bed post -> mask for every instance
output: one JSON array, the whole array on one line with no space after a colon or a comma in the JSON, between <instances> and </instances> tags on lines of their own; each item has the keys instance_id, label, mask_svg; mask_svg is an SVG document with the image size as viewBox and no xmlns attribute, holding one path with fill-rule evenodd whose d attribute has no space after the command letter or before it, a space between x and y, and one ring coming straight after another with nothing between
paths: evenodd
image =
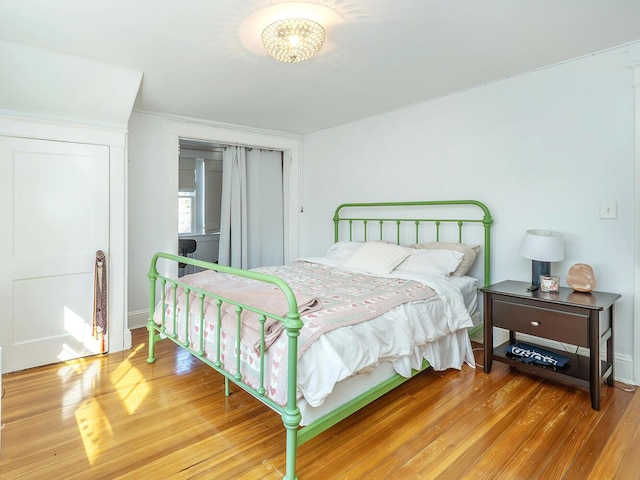
<instances>
[{"instance_id":1,"label":"bed post","mask_svg":"<svg viewBox=\"0 0 640 480\"><path fill-rule=\"evenodd\" d=\"M155 330L154 315L155 305L156 281L158 274L156 266L158 256L155 254L152 260L150 268L147 276L148 276L150 282L149 303L149 316L147 324L147 327L149 335L149 342L147 363L155 363L155 341L156 335Z\"/></svg>"},{"instance_id":2,"label":"bed post","mask_svg":"<svg viewBox=\"0 0 640 480\"><path fill-rule=\"evenodd\" d=\"M493 220L487 206L480 202L473 202L484 211L484 216L482 220L484 228L484 287L490 286L491 282L490 273L491 269L490 265L491 255L491 241L490 237L491 227Z\"/></svg>"},{"instance_id":3,"label":"bed post","mask_svg":"<svg viewBox=\"0 0 640 480\"><path fill-rule=\"evenodd\" d=\"M286 429L286 468L284 480L297 480L296 471L296 463L298 440L298 430L301 419L301 414L297 404L297 367L298 339L303 323L298 312L297 303L292 293L291 297L283 290L289 301L290 310L284 323L284 327L289 338L288 345L288 381L287 404L282 415L283 423Z\"/></svg>"}]
</instances>

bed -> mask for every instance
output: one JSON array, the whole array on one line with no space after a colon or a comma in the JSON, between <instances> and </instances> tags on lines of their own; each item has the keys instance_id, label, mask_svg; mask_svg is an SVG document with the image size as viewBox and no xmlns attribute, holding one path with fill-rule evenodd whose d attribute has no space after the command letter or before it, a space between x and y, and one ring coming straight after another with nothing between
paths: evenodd
<instances>
[{"instance_id":1,"label":"bed","mask_svg":"<svg viewBox=\"0 0 640 480\"><path fill-rule=\"evenodd\" d=\"M429 367L439 370L475 366L468 334L482 328L476 288L490 284L490 230L493 220L487 206L476 200L443 201L352 203L339 205L333 217L334 241L323 256L298 259L288 265L241 270L160 252L153 257L148 275L150 282L149 350L147 362L155 362L155 341L171 339L225 377L225 394L230 395L230 383L239 386L281 415L286 432L286 479L295 479L297 447ZM170 271L173 263L189 263L200 272L176 279L157 270Z\"/></svg>"}]
</instances>

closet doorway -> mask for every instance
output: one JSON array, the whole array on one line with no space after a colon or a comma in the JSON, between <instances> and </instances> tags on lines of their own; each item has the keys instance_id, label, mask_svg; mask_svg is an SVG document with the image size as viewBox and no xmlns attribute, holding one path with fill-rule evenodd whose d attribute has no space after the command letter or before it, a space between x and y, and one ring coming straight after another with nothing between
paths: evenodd
<instances>
[{"instance_id":1,"label":"closet doorway","mask_svg":"<svg viewBox=\"0 0 640 480\"><path fill-rule=\"evenodd\" d=\"M178 237L182 252L190 257L240 268L253 268L284 263L284 214L283 155L282 151L179 138ZM178 274L195 273L188 266Z\"/></svg>"}]
</instances>

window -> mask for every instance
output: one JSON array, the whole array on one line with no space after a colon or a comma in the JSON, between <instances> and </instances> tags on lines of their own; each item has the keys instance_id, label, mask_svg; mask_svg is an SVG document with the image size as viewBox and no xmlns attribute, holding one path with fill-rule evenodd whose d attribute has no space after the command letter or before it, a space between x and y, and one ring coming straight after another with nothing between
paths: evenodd
<instances>
[{"instance_id":1,"label":"window","mask_svg":"<svg viewBox=\"0 0 640 480\"><path fill-rule=\"evenodd\" d=\"M197 191L196 186L196 160L192 158L180 158L179 163L179 185L178 208L178 234L192 234L196 232L196 198Z\"/></svg>"},{"instance_id":2,"label":"window","mask_svg":"<svg viewBox=\"0 0 640 480\"><path fill-rule=\"evenodd\" d=\"M181 234L195 233L195 192L179 192L178 205L178 233Z\"/></svg>"},{"instance_id":3,"label":"window","mask_svg":"<svg viewBox=\"0 0 640 480\"><path fill-rule=\"evenodd\" d=\"M221 152L198 152L188 151L184 153L196 156L201 155L215 158L197 158L181 156L179 160L178 224L178 234L183 235L206 234L219 232L220 226L220 218L222 179L222 157Z\"/></svg>"}]
</instances>

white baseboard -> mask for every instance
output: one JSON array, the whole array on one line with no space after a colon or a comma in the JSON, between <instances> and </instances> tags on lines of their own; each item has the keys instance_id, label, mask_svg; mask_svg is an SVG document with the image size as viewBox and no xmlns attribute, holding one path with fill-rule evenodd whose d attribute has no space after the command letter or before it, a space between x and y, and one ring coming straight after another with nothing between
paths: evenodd
<instances>
[{"instance_id":1,"label":"white baseboard","mask_svg":"<svg viewBox=\"0 0 640 480\"><path fill-rule=\"evenodd\" d=\"M132 347L132 337L131 330L127 327L123 333L123 348L124 350L131 349Z\"/></svg>"},{"instance_id":2,"label":"white baseboard","mask_svg":"<svg viewBox=\"0 0 640 480\"><path fill-rule=\"evenodd\" d=\"M149 317L149 309L142 310L132 311L128 313L128 326L130 330L137 328L145 327Z\"/></svg>"},{"instance_id":3,"label":"white baseboard","mask_svg":"<svg viewBox=\"0 0 640 480\"><path fill-rule=\"evenodd\" d=\"M632 357L625 355L614 355L614 374L615 380L619 381L628 385L638 385L633 381L634 376L633 372L634 370L633 365L633 361Z\"/></svg>"}]
</instances>

